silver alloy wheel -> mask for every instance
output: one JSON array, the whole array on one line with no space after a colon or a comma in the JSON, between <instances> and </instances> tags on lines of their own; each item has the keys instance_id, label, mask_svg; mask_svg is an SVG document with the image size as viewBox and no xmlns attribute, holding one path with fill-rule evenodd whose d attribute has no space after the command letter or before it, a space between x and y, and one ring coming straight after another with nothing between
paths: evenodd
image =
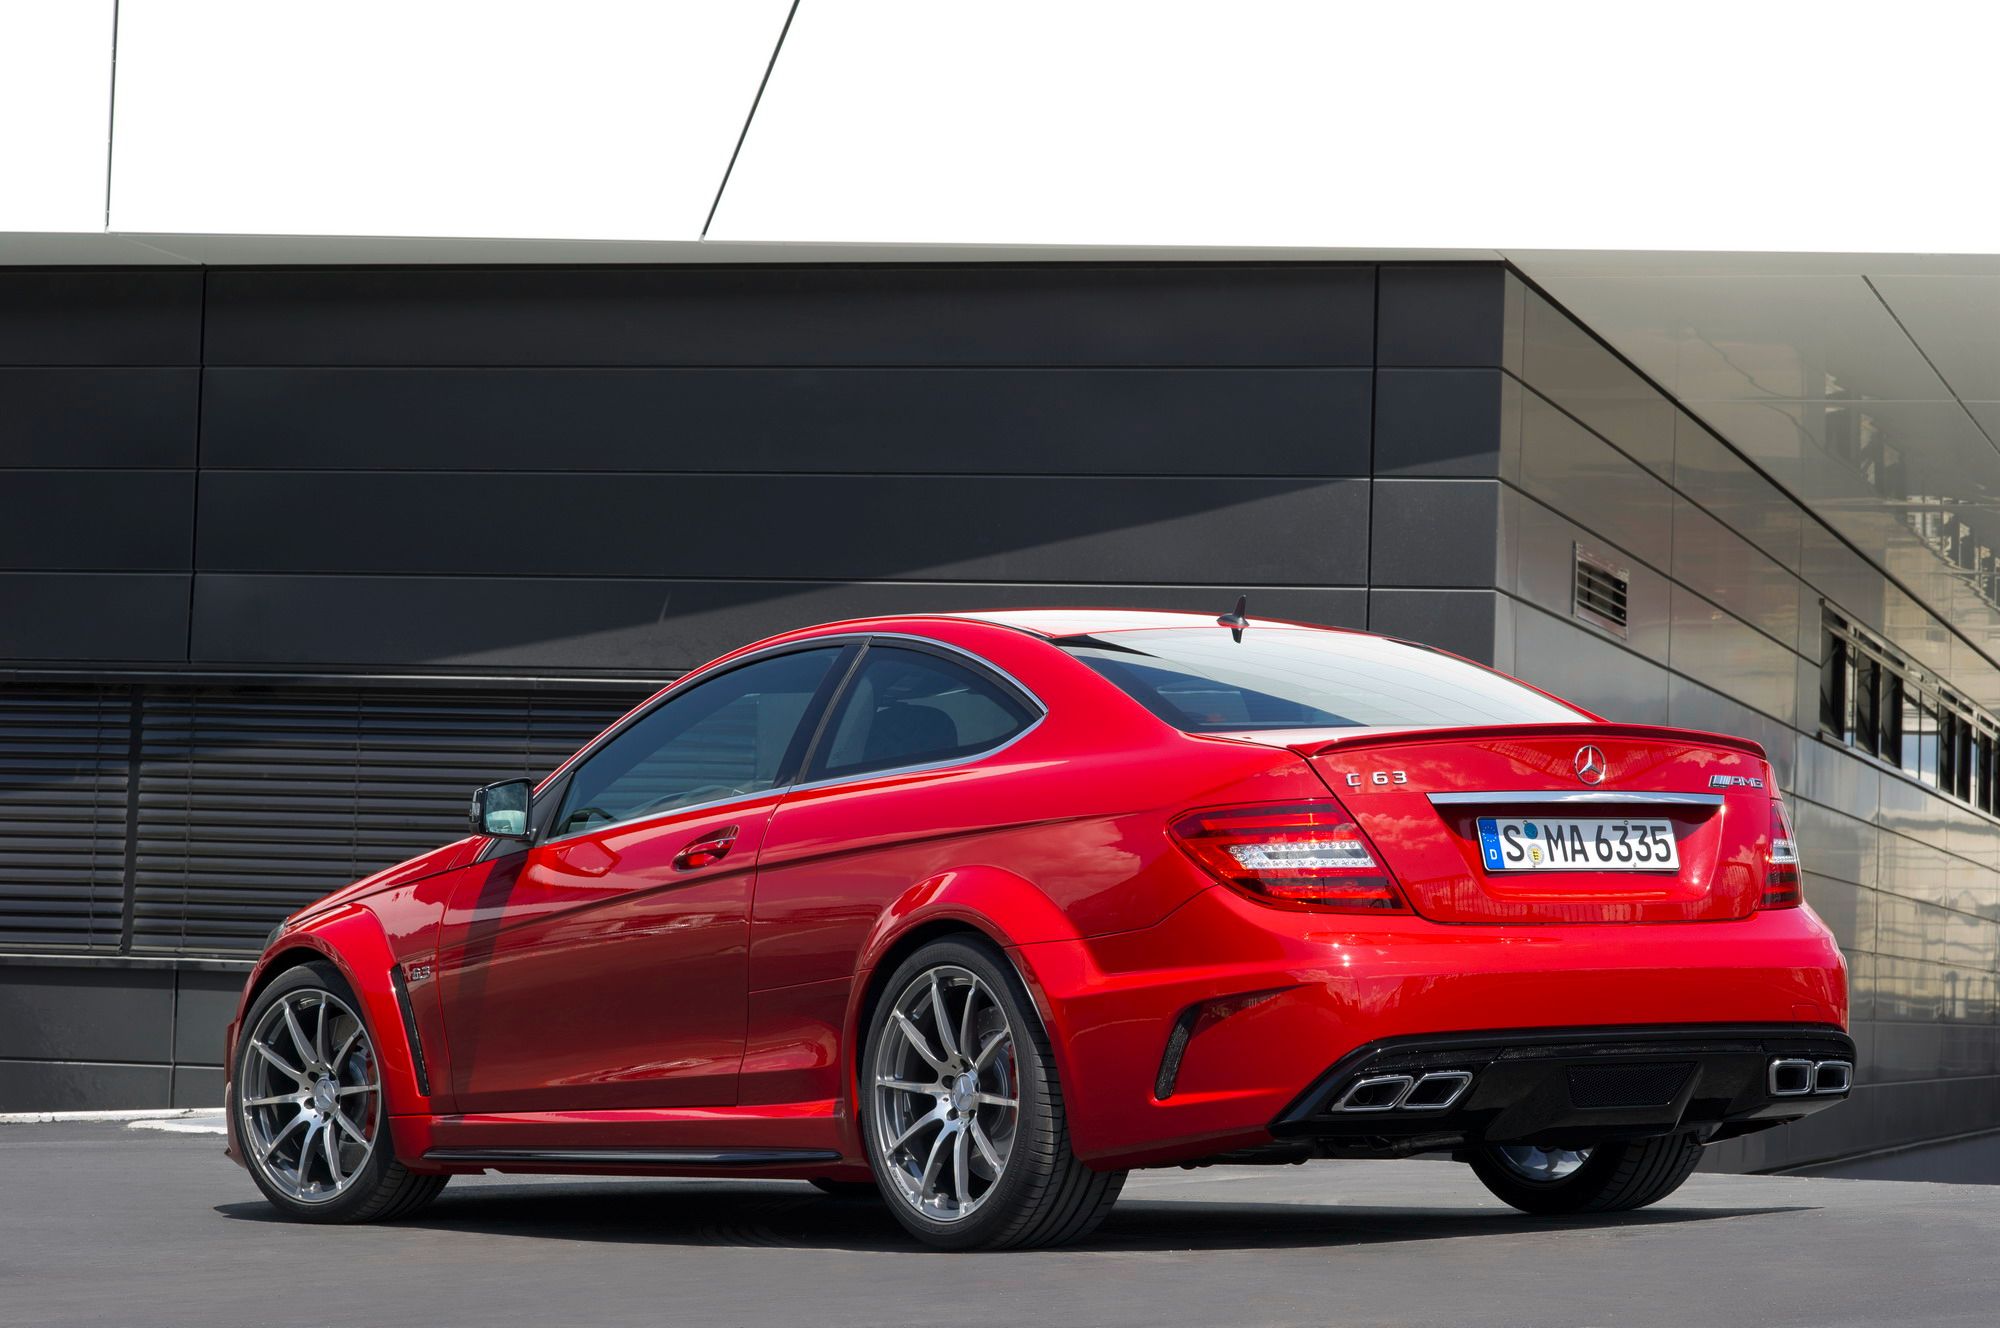
<instances>
[{"instance_id":1,"label":"silver alloy wheel","mask_svg":"<svg viewBox=\"0 0 2000 1328\"><path fill-rule=\"evenodd\" d=\"M1546 1149L1535 1146L1497 1146L1493 1149L1506 1167L1522 1179L1535 1183L1546 1184L1558 1182L1574 1174L1591 1156L1591 1149Z\"/></svg>"},{"instance_id":2,"label":"silver alloy wheel","mask_svg":"<svg viewBox=\"0 0 2000 1328\"><path fill-rule=\"evenodd\" d=\"M891 1190L917 1213L934 1222L955 1223L976 1213L1004 1176L1019 1124L1019 1081L1014 1032L1003 1008L980 977L957 965L939 965L918 975L893 1001L870 1067L869 1087L875 1096L871 1144Z\"/></svg>"},{"instance_id":3,"label":"silver alloy wheel","mask_svg":"<svg viewBox=\"0 0 2000 1328\"><path fill-rule=\"evenodd\" d=\"M246 1156L270 1187L303 1204L329 1202L349 1189L373 1156L381 1114L379 1065L364 1024L344 1000L322 989L306 988L286 993L266 1011L250 1034L238 1089L238 1125Z\"/></svg>"}]
</instances>

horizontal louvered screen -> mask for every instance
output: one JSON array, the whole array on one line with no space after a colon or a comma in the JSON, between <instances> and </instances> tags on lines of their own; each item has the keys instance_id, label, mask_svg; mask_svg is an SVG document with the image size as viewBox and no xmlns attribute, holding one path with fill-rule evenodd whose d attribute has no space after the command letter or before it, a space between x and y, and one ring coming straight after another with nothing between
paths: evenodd
<instances>
[{"instance_id":1,"label":"horizontal louvered screen","mask_svg":"<svg viewBox=\"0 0 2000 1328\"><path fill-rule=\"evenodd\" d=\"M0 685L0 947L120 949L128 886L126 826L133 817L131 950L227 954L255 949L275 921L332 888L462 835L468 791L484 781L545 774L646 693L644 688L193 687L162 685L67 688ZM139 765L129 769L136 715Z\"/></svg>"},{"instance_id":2,"label":"horizontal louvered screen","mask_svg":"<svg viewBox=\"0 0 2000 1328\"><path fill-rule=\"evenodd\" d=\"M1629 627L1629 610L1630 572L1585 552L1580 546L1574 546L1573 612L1575 616L1600 627L1621 638L1627 635Z\"/></svg>"},{"instance_id":3,"label":"horizontal louvered screen","mask_svg":"<svg viewBox=\"0 0 2000 1328\"><path fill-rule=\"evenodd\" d=\"M127 690L0 687L0 945L21 948L116 948L121 932L131 698Z\"/></svg>"},{"instance_id":4,"label":"horizontal louvered screen","mask_svg":"<svg viewBox=\"0 0 2000 1328\"><path fill-rule=\"evenodd\" d=\"M254 949L275 921L334 887L464 834L467 793L491 780L545 774L630 705L633 695L414 691L266 692L217 689L149 696L141 745L133 948L206 951Z\"/></svg>"}]
</instances>

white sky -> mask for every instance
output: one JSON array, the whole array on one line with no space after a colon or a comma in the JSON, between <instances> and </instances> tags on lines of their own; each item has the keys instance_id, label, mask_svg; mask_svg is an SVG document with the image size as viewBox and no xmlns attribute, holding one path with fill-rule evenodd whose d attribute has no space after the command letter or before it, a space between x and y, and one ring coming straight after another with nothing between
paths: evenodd
<instances>
[{"instance_id":1,"label":"white sky","mask_svg":"<svg viewBox=\"0 0 2000 1328\"><path fill-rule=\"evenodd\" d=\"M1703 0L1645 3L1285 0L803 0L710 239L1482 248L2000 252L1991 156L1990 53L2000 47L2000 4ZM786 0L507 0L124 0L120 13L113 230L687 239L699 234L785 15ZM0 230L102 228L110 51L110 0L0 0Z\"/></svg>"}]
</instances>

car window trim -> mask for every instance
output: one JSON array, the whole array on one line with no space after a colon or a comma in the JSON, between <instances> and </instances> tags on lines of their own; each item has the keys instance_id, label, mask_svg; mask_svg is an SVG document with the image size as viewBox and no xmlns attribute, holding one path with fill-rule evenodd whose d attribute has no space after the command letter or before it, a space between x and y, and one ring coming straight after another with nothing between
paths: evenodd
<instances>
[{"instance_id":1,"label":"car window trim","mask_svg":"<svg viewBox=\"0 0 2000 1328\"><path fill-rule=\"evenodd\" d=\"M793 788L812 765L821 744L824 740L833 715L838 712L851 684L870 652L872 641L864 638L839 678L838 684L824 706L819 712L810 737L795 768L791 770Z\"/></svg>"},{"instance_id":2,"label":"car window trim","mask_svg":"<svg viewBox=\"0 0 2000 1328\"><path fill-rule=\"evenodd\" d=\"M794 783L782 791L788 794L816 790L903 775L921 773L969 765L999 754L1019 742L1040 727L1047 717L1047 711L1040 711L1033 721L1000 743L973 753L931 762L871 770L829 777L825 779Z\"/></svg>"},{"instance_id":3,"label":"car window trim","mask_svg":"<svg viewBox=\"0 0 2000 1328\"><path fill-rule=\"evenodd\" d=\"M831 663L826 674L813 692L781 759L774 787L790 787L804 772L826 723L853 674L869 650L866 638L844 646Z\"/></svg>"},{"instance_id":4,"label":"car window trim","mask_svg":"<svg viewBox=\"0 0 2000 1328\"><path fill-rule=\"evenodd\" d=\"M687 813L706 812L747 805L763 799L780 797L796 786L775 784L751 794L736 795L725 799L655 810L638 816L596 823L565 835L554 836L523 847L535 848L566 843L609 831L682 816Z\"/></svg>"},{"instance_id":5,"label":"car window trim","mask_svg":"<svg viewBox=\"0 0 2000 1328\"><path fill-rule=\"evenodd\" d=\"M841 632L832 636L817 636L745 655L719 670L701 670L677 679L648 706L634 712L604 732L562 766L559 779L551 781L547 792L559 795L599 748L680 694L696 680L712 680L748 664L786 654L835 646L855 649L844 669L837 658L827 671L841 679L814 722L814 734L792 773L792 782L784 782L747 794L673 808L621 820L606 820L575 833L537 839L521 848L539 848L544 844L564 844L582 836L691 812L715 812L771 797L885 778L899 774L923 774L929 770L948 770L1000 754L1042 726L1048 718L1048 705L1017 677L988 659L961 646L903 632ZM812 767L812 758L826 734L826 725L853 681L871 645L880 640L963 661L1003 686L1035 714L1017 733L983 750L949 758L877 770L870 770L804 782L797 778Z\"/></svg>"},{"instance_id":6,"label":"car window trim","mask_svg":"<svg viewBox=\"0 0 2000 1328\"><path fill-rule=\"evenodd\" d=\"M837 656L828 671L838 681L814 721L814 734L791 773L792 779L753 793L663 810L638 817L599 823L567 835L535 838L531 843L493 839L477 860L504 855L493 851L496 844L516 852L570 841L601 832L688 813L716 811L790 793L971 764L1000 753L1035 732L1049 716L1049 708L1032 690L1003 668L962 647L906 633L864 632L839 634L787 643L732 660L726 668L701 670L678 679L650 703L626 716L569 759L546 786L545 796L563 797L575 773L603 746L699 681L710 681L743 666L782 655L833 646L852 651L845 666ZM1003 685L1033 712L1034 719L1002 742L976 752L937 761L842 775L809 782L800 782L825 734L825 728L866 656L868 646L879 640L962 660Z\"/></svg>"},{"instance_id":7,"label":"car window trim","mask_svg":"<svg viewBox=\"0 0 2000 1328\"><path fill-rule=\"evenodd\" d=\"M812 770L833 719L876 642L965 663L992 682L997 683L1030 711L1033 719L1002 741L973 752L934 761L829 776L822 779L792 783L790 791L812 790L888 776L944 769L985 759L1015 744L1037 728L1048 718L1049 710L1039 697L1010 673L970 650L933 639L902 633L870 633L860 656L856 658L840 688L821 717L819 729L797 774L802 775Z\"/></svg>"},{"instance_id":8,"label":"car window trim","mask_svg":"<svg viewBox=\"0 0 2000 1328\"><path fill-rule=\"evenodd\" d=\"M567 762L546 792L564 798L575 776L605 745L694 687L715 681L750 665L786 655L831 647L837 652L828 667L828 677L843 686L855 660L865 653L866 635L842 634L780 645L730 661L726 667L700 670L677 680L649 704L631 714L599 736ZM808 746L795 767L781 762L780 778L766 789L705 802L661 809L638 816L599 822L568 834L539 837L522 848L563 843L603 831L693 812L721 809L781 794L791 788L811 751ZM839 695L824 678L809 699L807 713L801 716L800 729L812 727L815 733ZM817 702L823 707L815 717L812 707ZM793 745L788 744L786 758L793 756Z\"/></svg>"}]
</instances>

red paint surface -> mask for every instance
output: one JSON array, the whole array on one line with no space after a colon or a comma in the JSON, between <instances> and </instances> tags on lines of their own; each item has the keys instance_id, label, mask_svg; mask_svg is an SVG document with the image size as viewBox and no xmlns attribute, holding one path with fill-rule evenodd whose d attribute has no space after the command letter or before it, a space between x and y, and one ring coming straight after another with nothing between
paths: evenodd
<instances>
[{"instance_id":1,"label":"red paint surface","mask_svg":"<svg viewBox=\"0 0 2000 1328\"><path fill-rule=\"evenodd\" d=\"M1263 1141L1267 1122L1345 1051L1379 1038L1411 1033L1651 1024L1753 1023L1845 1026L1845 970L1831 936L1807 908L1756 911L1771 819L1766 789L1729 786L1722 807L1673 811L1683 866L1678 876L1589 873L1488 876L1480 867L1468 809L1432 808L1429 792L1575 789L1574 751L1595 742L1610 764L1602 790L1709 792L1714 773L1772 780L1760 751L1739 739L1597 722L1498 729L1193 736L1172 729L1036 633L1207 624L1201 617L1066 613L869 620L810 629L736 652L822 635L880 632L929 638L968 650L1020 682L1048 708L1046 720L1005 750L960 766L752 797L475 861L484 841L465 840L346 888L295 917L251 976L245 1003L271 970L308 952L334 960L357 991L383 1052L398 1155L416 1166L429 1148L788 1148L834 1150L842 1160L763 1169L761 1174L855 1176L864 1161L854 1123L854 1069L868 983L915 930L953 925L1004 947L1051 1031L1080 1155L1105 1166L1166 1162ZM1174 844L1166 827L1193 808L1328 799L1331 794L1377 846L1414 912L1375 917L1270 907L1217 882ZM1190 1005L1251 993L1199 1024L1168 1102L1151 1095L1171 1023ZM404 964L433 1094L418 1091L388 973ZM724 857L683 856L731 825L738 829Z\"/></svg>"}]
</instances>

